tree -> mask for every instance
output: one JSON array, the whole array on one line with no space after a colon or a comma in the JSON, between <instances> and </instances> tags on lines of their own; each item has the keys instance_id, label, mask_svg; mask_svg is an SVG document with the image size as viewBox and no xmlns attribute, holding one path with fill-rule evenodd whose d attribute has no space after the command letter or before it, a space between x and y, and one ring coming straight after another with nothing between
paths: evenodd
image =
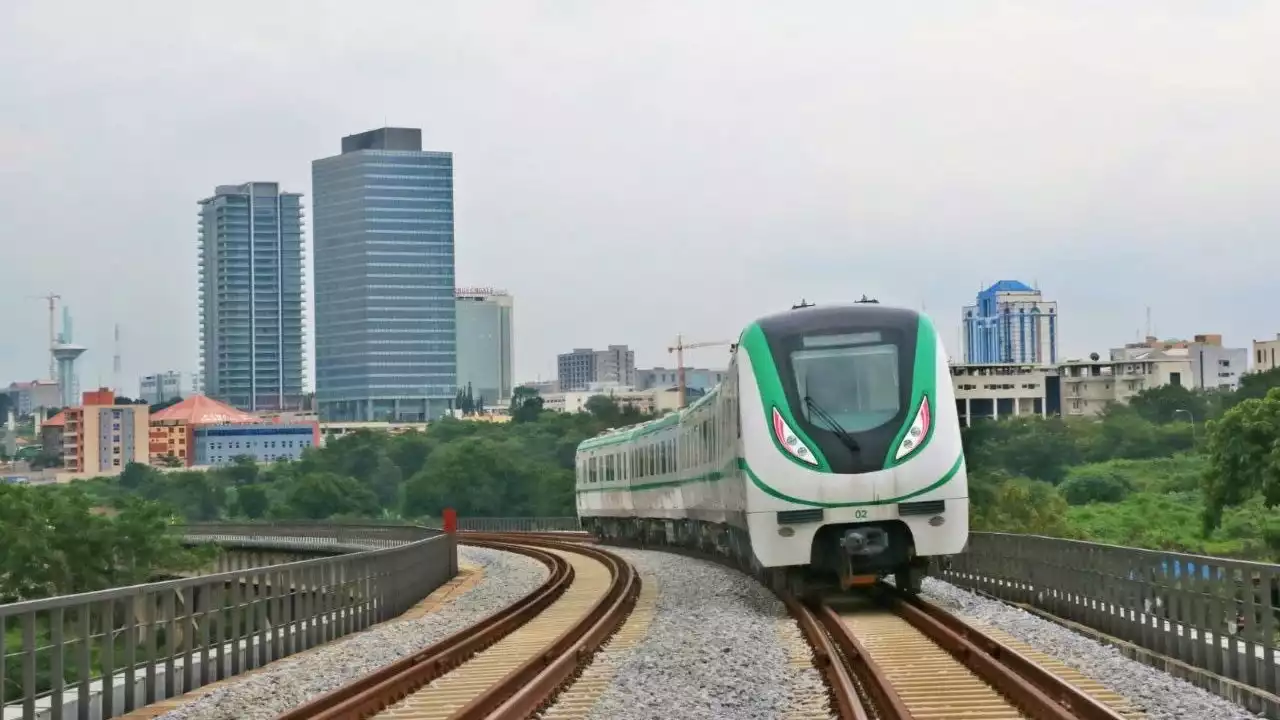
<instances>
[{"instance_id":1,"label":"tree","mask_svg":"<svg viewBox=\"0 0 1280 720\"><path fill-rule=\"evenodd\" d=\"M384 453L379 453L376 466L369 479L369 486L376 498L379 506L386 509L391 509L399 506L399 498L403 477L401 470L393 460Z\"/></svg>"},{"instance_id":2,"label":"tree","mask_svg":"<svg viewBox=\"0 0 1280 720\"><path fill-rule=\"evenodd\" d=\"M1129 405L1137 415L1152 423L1163 424L1179 421L1186 422L1203 422L1208 415L1209 401L1204 394L1180 385L1167 384L1141 391L1129 400Z\"/></svg>"},{"instance_id":3,"label":"tree","mask_svg":"<svg viewBox=\"0 0 1280 720\"><path fill-rule=\"evenodd\" d=\"M1065 521L1066 503L1051 484L1022 478L1006 478L992 491L990 504L979 513L975 523L976 529L1054 536L1062 537L1068 535Z\"/></svg>"},{"instance_id":4,"label":"tree","mask_svg":"<svg viewBox=\"0 0 1280 720\"><path fill-rule=\"evenodd\" d=\"M119 484L126 489L135 490L141 488L146 484L150 482L155 471L150 467L141 463L133 462L129 462L124 467L119 477Z\"/></svg>"},{"instance_id":5,"label":"tree","mask_svg":"<svg viewBox=\"0 0 1280 720\"><path fill-rule=\"evenodd\" d=\"M338 515L358 515L367 517L378 514L377 498L366 485L349 477L345 477L332 472L311 472L301 476L292 483L287 495L287 511L290 515L307 519L325 519Z\"/></svg>"},{"instance_id":6,"label":"tree","mask_svg":"<svg viewBox=\"0 0 1280 720\"><path fill-rule=\"evenodd\" d=\"M1119 473L1101 471L1103 472L1089 472L1076 474L1061 484L1059 490L1069 505L1084 505L1095 502L1112 503L1120 502L1133 491L1132 484L1127 477Z\"/></svg>"},{"instance_id":7,"label":"tree","mask_svg":"<svg viewBox=\"0 0 1280 720\"><path fill-rule=\"evenodd\" d=\"M1204 527L1206 532L1219 527L1225 507L1239 505L1260 493L1267 508L1280 505L1280 388L1271 388L1264 397L1245 399L1226 412L1221 419L1209 423L1206 444L1210 467L1204 478L1203 488L1205 497Z\"/></svg>"},{"instance_id":8,"label":"tree","mask_svg":"<svg viewBox=\"0 0 1280 720\"><path fill-rule=\"evenodd\" d=\"M266 490L262 485L249 485L237 489L236 497L238 512L245 517L251 519L259 519L266 516L271 501Z\"/></svg>"},{"instance_id":9,"label":"tree","mask_svg":"<svg viewBox=\"0 0 1280 720\"><path fill-rule=\"evenodd\" d=\"M513 422L522 423L536 422L543 409L544 401L536 389L525 386L521 386L514 389L509 411Z\"/></svg>"},{"instance_id":10,"label":"tree","mask_svg":"<svg viewBox=\"0 0 1280 720\"><path fill-rule=\"evenodd\" d=\"M255 483L259 476L259 468L256 459L249 455L237 455L232 459L232 463L219 469L219 473L227 477L233 485L238 487Z\"/></svg>"},{"instance_id":11,"label":"tree","mask_svg":"<svg viewBox=\"0 0 1280 720\"><path fill-rule=\"evenodd\" d=\"M621 410L615 398L601 394L597 394L588 398L582 407L603 424L610 426L618 421L621 415Z\"/></svg>"}]
</instances>

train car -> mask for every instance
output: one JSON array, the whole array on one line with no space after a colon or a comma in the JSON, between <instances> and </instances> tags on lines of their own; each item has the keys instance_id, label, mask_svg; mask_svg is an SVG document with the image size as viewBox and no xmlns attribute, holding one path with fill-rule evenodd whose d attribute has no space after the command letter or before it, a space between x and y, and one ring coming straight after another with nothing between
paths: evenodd
<instances>
[{"instance_id":1,"label":"train car","mask_svg":"<svg viewBox=\"0 0 1280 720\"><path fill-rule=\"evenodd\" d=\"M724 382L686 408L652 421L607 432L581 443L577 451L576 507L584 527L604 540L692 546L731 556L769 580L801 593L834 583L844 590L892 576L899 587L918 593L931 558L959 553L968 540L968 483L947 357L930 318L916 311L866 302L844 305L800 307L756 320L739 335Z\"/></svg>"}]
</instances>

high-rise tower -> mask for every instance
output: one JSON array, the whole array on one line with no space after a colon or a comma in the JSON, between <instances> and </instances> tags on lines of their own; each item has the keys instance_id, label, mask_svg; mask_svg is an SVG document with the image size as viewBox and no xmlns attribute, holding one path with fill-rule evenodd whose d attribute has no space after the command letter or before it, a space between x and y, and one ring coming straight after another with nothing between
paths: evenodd
<instances>
[{"instance_id":1,"label":"high-rise tower","mask_svg":"<svg viewBox=\"0 0 1280 720\"><path fill-rule=\"evenodd\" d=\"M201 370L207 395L247 411L291 409L299 406L303 392L303 266L301 194L282 192L276 182L252 182L240 185L218 186L213 196L200 201L200 270Z\"/></svg>"},{"instance_id":2,"label":"high-rise tower","mask_svg":"<svg viewBox=\"0 0 1280 720\"><path fill-rule=\"evenodd\" d=\"M382 128L342 138L341 154L313 161L316 360L316 399L322 420L429 420L445 413L457 392L454 274L453 170L451 153L423 151L420 129Z\"/></svg>"},{"instance_id":3,"label":"high-rise tower","mask_svg":"<svg viewBox=\"0 0 1280 720\"><path fill-rule=\"evenodd\" d=\"M505 403L511 398L513 388L513 298L507 292L490 288L460 288L456 293L457 325L457 383L462 388L470 386L474 397L488 404Z\"/></svg>"},{"instance_id":4,"label":"high-rise tower","mask_svg":"<svg viewBox=\"0 0 1280 720\"><path fill-rule=\"evenodd\" d=\"M1014 280L1003 280L978 293L976 304L963 308L963 334L965 362L970 364L989 363L1052 364L1057 362L1059 349L1057 303L1045 300L1039 290Z\"/></svg>"}]
</instances>

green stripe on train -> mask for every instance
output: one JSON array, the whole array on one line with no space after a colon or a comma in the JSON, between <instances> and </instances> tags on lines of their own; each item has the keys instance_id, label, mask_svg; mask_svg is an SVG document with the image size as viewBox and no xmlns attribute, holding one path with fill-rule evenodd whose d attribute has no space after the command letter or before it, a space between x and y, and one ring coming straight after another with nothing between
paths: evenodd
<instances>
[{"instance_id":1,"label":"green stripe on train","mask_svg":"<svg viewBox=\"0 0 1280 720\"><path fill-rule=\"evenodd\" d=\"M950 468L940 479L925 487L909 493L891 498L854 502L825 502L802 499L788 495L770 486L760 479L744 458L736 458L736 465L739 470L743 471L760 490L772 496L795 504L821 508L862 507L895 504L937 489L953 479L964 465L964 458L962 452ZM631 492L674 487L703 482L715 482L733 476L725 471L714 471L688 478L592 489L577 489L576 494L582 494L596 492Z\"/></svg>"}]
</instances>

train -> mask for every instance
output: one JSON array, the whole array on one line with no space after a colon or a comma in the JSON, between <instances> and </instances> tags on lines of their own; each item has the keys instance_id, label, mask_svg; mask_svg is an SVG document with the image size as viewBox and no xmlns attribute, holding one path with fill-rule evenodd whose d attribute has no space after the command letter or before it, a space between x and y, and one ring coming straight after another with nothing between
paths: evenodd
<instances>
[{"instance_id":1,"label":"train","mask_svg":"<svg viewBox=\"0 0 1280 720\"><path fill-rule=\"evenodd\" d=\"M774 586L802 595L829 589L846 591L891 577L898 588L917 594L932 565L964 550L969 534L969 505L965 459L947 355L931 320L922 312L864 300L848 304L803 305L755 320L740 333L722 382L687 407L639 424L608 430L579 444L576 450L576 511L584 528L604 543L683 546L728 557Z\"/></svg>"}]
</instances>

